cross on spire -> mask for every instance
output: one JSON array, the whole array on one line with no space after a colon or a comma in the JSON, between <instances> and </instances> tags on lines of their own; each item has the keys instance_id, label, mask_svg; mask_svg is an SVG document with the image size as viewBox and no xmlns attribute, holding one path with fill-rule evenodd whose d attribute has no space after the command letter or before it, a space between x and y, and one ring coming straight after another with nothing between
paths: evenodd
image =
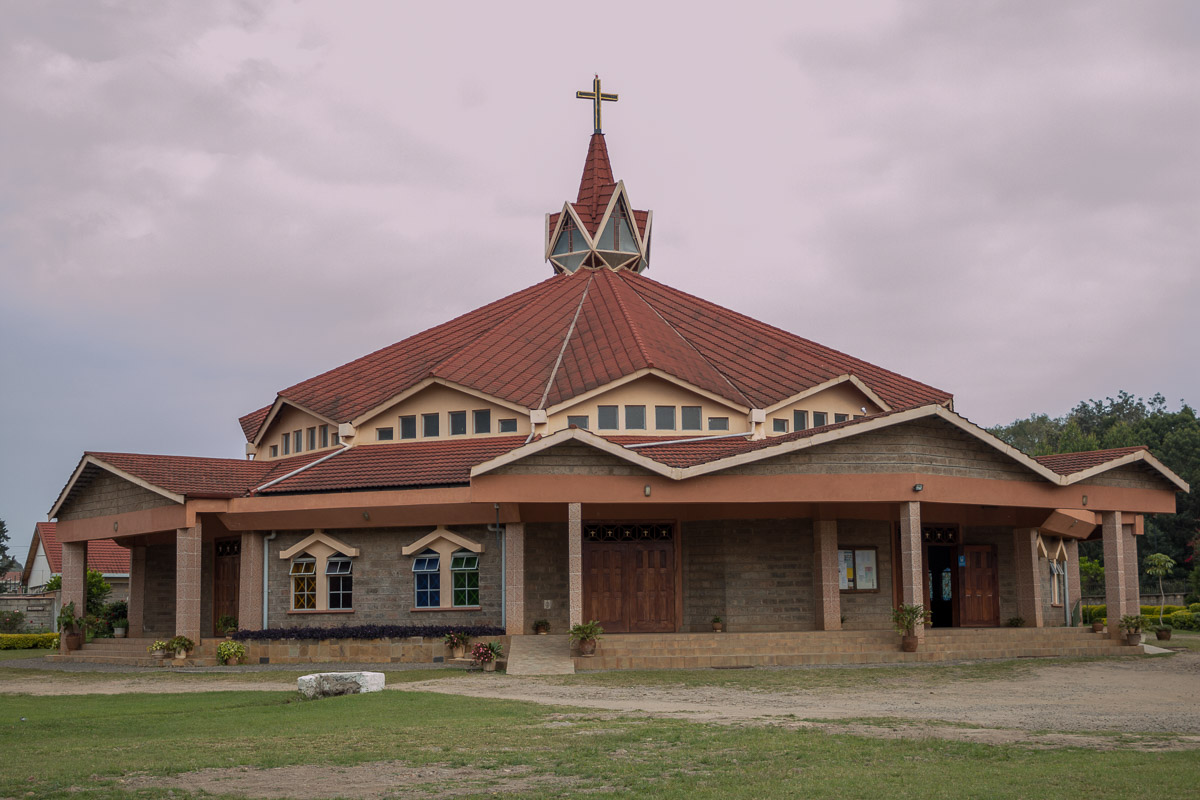
<instances>
[{"instance_id":1,"label":"cross on spire","mask_svg":"<svg viewBox=\"0 0 1200 800\"><path fill-rule=\"evenodd\" d=\"M618 101L618 95L602 93L601 88L601 81L596 74L593 83L593 89L591 92L583 91L576 91L576 97L582 99L589 99L593 101L594 109L594 133L598 134L602 134L601 123L601 103L604 101Z\"/></svg>"}]
</instances>

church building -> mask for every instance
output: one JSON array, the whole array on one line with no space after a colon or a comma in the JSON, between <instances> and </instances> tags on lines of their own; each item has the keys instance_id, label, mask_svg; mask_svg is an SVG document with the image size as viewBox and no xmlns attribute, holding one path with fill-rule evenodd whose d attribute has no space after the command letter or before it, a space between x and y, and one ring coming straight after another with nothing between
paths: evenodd
<instances>
[{"instance_id":1,"label":"church building","mask_svg":"<svg viewBox=\"0 0 1200 800\"><path fill-rule=\"evenodd\" d=\"M738 656L753 664L756 644L780 636L890 636L893 606L923 603L931 612L929 631L1000 628L1019 616L1028 630L1070 626L1079 588L1078 541L1103 539L1110 637L1121 615L1137 610L1136 545L1146 513L1174 513L1176 492L1189 488L1144 447L1033 458L1002 442L957 412L952 394L670 287L650 277L653 220L614 173L600 124L601 86L593 83L594 124L576 197L546 215L543 236L550 278L289 387L240 420L247 457L224 459L87 451L50 510L62 547L63 599L81 606L88 542L113 539L130 553L129 636L213 638L219 617L234 616L241 630L358 625L493 626L514 640L543 618L557 635L578 621L599 620L614 647L639 635L711 637L714 617L742 638ZM672 264L655 265L669 283Z\"/></svg>"}]
</instances>

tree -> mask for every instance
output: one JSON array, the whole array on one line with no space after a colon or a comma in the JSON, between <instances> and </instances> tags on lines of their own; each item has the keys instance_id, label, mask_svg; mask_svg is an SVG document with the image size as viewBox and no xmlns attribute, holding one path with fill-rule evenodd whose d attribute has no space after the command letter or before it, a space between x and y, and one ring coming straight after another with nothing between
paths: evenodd
<instances>
[{"instance_id":1,"label":"tree","mask_svg":"<svg viewBox=\"0 0 1200 800\"><path fill-rule=\"evenodd\" d=\"M1163 553L1155 553L1146 557L1145 562L1147 574L1158 577L1160 592L1160 605L1159 624L1162 625L1163 608L1165 604L1165 593L1162 582L1163 578L1170 574L1176 563L1173 559Z\"/></svg>"},{"instance_id":2,"label":"tree","mask_svg":"<svg viewBox=\"0 0 1200 800\"><path fill-rule=\"evenodd\" d=\"M111 593L111 586L103 577L102 573L97 570L88 568L86 576L87 593L86 602L86 613L98 616L102 614L107 599ZM62 579L61 575L53 575L46 585L46 591L57 591L61 589Z\"/></svg>"},{"instance_id":3,"label":"tree","mask_svg":"<svg viewBox=\"0 0 1200 800\"><path fill-rule=\"evenodd\" d=\"M9 571L20 565L11 555L8 551L8 546L9 536L6 524L4 520L0 518L0 573Z\"/></svg>"},{"instance_id":4,"label":"tree","mask_svg":"<svg viewBox=\"0 0 1200 800\"><path fill-rule=\"evenodd\" d=\"M1082 555L1079 559L1080 578L1082 585L1081 594L1103 594L1105 587L1105 569L1099 561Z\"/></svg>"}]
</instances>

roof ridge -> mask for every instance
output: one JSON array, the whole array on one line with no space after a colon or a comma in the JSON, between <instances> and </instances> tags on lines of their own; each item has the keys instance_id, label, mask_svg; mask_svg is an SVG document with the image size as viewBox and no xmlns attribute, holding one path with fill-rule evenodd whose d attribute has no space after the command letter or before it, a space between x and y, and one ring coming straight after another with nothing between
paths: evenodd
<instances>
[{"instance_id":1,"label":"roof ridge","mask_svg":"<svg viewBox=\"0 0 1200 800\"><path fill-rule=\"evenodd\" d=\"M544 409L548 397L563 359L566 349L575 330L578 319L588 295L594 275L589 274L588 281L585 285L574 315L565 335L556 360L537 408Z\"/></svg>"},{"instance_id":2,"label":"roof ridge","mask_svg":"<svg viewBox=\"0 0 1200 800\"><path fill-rule=\"evenodd\" d=\"M620 291L615 291L614 296L623 316L633 335L633 339L644 362L651 367L656 366L648 353L642 336L640 330L631 316ZM619 278L621 276L610 270L615 277ZM642 299L639 294L639 299Z\"/></svg>"},{"instance_id":3,"label":"roof ridge","mask_svg":"<svg viewBox=\"0 0 1200 800\"><path fill-rule=\"evenodd\" d=\"M703 352L680 331L643 296L636 286L629 282L624 275L617 275L613 273L627 285L647 307L706 364L730 386L748 407L752 408L756 406L749 397L728 375L705 356ZM636 273L628 272L632 275Z\"/></svg>"}]
</instances>

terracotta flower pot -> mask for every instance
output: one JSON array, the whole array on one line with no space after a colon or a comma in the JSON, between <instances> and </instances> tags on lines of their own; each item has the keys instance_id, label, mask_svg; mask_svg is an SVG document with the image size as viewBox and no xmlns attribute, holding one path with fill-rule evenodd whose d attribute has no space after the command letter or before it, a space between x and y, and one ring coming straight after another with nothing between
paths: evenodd
<instances>
[{"instance_id":1,"label":"terracotta flower pot","mask_svg":"<svg viewBox=\"0 0 1200 800\"><path fill-rule=\"evenodd\" d=\"M724 624L719 622L712 623L712 628L714 632L723 632Z\"/></svg>"},{"instance_id":2,"label":"terracotta flower pot","mask_svg":"<svg viewBox=\"0 0 1200 800\"><path fill-rule=\"evenodd\" d=\"M1126 643L1130 646L1136 646L1141 644L1141 632L1135 633L1131 632L1126 634Z\"/></svg>"},{"instance_id":3,"label":"terracotta flower pot","mask_svg":"<svg viewBox=\"0 0 1200 800\"><path fill-rule=\"evenodd\" d=\"M68 633L60 637L67 652L81 649L84 639L83 633Z\"/></svg>"},{"instance_id":4,"label":"terracotta flower pot","mask_svg":"<svg viewBox=\"0 0 1200 800\"><path fill-rule=\"evenodd\" d=\"M1096 633L1100 633L1104 632L1105 628L1105 623L1097 621L1090 624L1092 632Z\"/></svg>"},{"instance_id":5,"label":"terracotta flower pot","mask_svg":"<svg viewBox=\"0 0 1200 800\"><path fill-rule=\"evenodd\" d=\"M919 644L919 638L915 636L902 636L902 652L916 652Z\"/></svg>"},{"instance_id":6,"label":"terracotta flower pot","mask_svg":"<svg viewBox=\"0 0 1200 800\"><path fill-rule=\"evenodd\" d=\"M1165 641L1169 641L1171 638L1172 630L1156 630L1156 636L1157 640Z\"/></svg>"},{"instance_id":7,"label":"terracotta flower pot","mask_svg":"<svg viewBox=\"0 0 1200 800\"><path fill-rule=\"evenodd\" d=\"M496 672L496 661L491 661L483 663L483 671L488 672Z\"/></svg>"},{"instance_id":8,"label":"terracotta flower pot","mask_svg":"<svg viewBox=\"0 0 1200 800\"><path fill-rule=\"evenodd\" d=\"M581 656L594 656L597 645L596 639L583 639L579 641L579 651Z\"/></svg>"}]
</instances>

